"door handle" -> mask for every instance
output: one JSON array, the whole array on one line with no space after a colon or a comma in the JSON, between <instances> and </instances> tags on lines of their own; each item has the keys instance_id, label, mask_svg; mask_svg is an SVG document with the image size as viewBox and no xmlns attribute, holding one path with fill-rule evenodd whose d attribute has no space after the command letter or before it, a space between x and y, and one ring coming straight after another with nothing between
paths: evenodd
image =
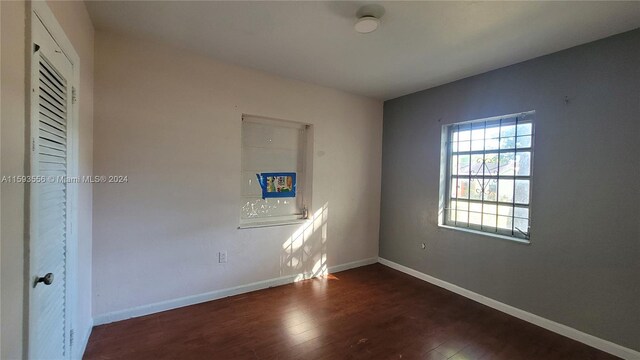
<instances>
[{"instance_id":1,"label":"door handle","mask_svg":"<svg viewBox=\"0 0 640 360\"><path fill-rule=\"evenodd\" d=\"M54 275L52 273L48 273L43 277L37 277L34 283L34 287L37 286L38 283L43 283L46 285L50 285L52 284L54 279Z\"/></svg>"}]
</instances>

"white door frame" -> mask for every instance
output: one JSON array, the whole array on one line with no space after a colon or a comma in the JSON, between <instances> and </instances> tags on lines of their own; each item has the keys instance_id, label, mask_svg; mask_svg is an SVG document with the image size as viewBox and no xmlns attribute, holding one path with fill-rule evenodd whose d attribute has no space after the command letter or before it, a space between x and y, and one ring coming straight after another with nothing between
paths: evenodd
<instances>
[{"instance_id":1,"label":"white door frame","mask_svg":"<svg viewBox=\"0 0 640 360\"><path fill-rule=\"evenodd\" d=\"M79 57L65 33L45 1L30 1L27 6L28 11L27 46L29 55L27 65L29 100L30 98L29 115L29 126L27 126L29 146L29 156L26 156L27 168L32 175L34 152L32 144L38 133L38 126L37 94L34 90L38 85L38 78L33 76L34 58L33 34L39 20L43 24L72 65L72 76L68 81L72 90L72 96L79 94L80 64ZM72 340L75 325L77 302L77 265L78 259L77 250L78 246L77 231L77 183L72 182L67 184L67 212L66 293L65 311L66 315L66 352L68 360L80 354L75 354L76 345ZM68 163L68 177L78 177L78 136L79 98L72 102L72 108L67 121ZM29 354L32 348L29 339L30 329L34 326L36 319L31 318L32 308L32 291L33 287L31 254L29 258L29 271L26 277L26 284L28 291L28 305L26 309L27 326L25 346L25 353ZM26 189L27 224L29 231L27 235L29 250L34 243L31 234L38 229L33 227L37 220L31 221L34 210L31 205L32 187L30 184Z\"/></svg>"}]
</instances>

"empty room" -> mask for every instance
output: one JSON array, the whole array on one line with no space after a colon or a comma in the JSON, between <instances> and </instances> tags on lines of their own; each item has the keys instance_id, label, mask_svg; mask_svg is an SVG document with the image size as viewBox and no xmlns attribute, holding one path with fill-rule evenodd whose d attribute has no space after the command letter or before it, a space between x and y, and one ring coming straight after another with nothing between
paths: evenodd
<instances>
[{"instance_id":1,"label":"empty room","mask_svg":"<svg viewBox=\"0 0 640 360\"><path fill-rule=\"evenodd\" d=\"M0 360L42 359L328 359L537 360L640 359L640 1L62 1L0 0Z\"/></svg>"}]
</instances>

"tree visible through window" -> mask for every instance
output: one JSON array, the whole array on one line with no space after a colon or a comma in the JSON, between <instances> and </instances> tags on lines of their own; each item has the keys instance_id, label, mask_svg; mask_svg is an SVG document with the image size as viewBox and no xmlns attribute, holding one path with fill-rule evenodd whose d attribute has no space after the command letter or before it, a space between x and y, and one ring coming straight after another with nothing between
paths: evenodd
<instances>
[{"instance_id":1,"label":"tree visible through window","mask_svg":"<svg viewBox=\"0 0 640 360\"><path fill-rule=\"evenodd\" d=\"M533 122L533 112L455 124L446 127L447 171L445 221L446 225L477 230L525 239L529 239L531 173L532 169L534 127Z\"/></svg>"}]
</instances>

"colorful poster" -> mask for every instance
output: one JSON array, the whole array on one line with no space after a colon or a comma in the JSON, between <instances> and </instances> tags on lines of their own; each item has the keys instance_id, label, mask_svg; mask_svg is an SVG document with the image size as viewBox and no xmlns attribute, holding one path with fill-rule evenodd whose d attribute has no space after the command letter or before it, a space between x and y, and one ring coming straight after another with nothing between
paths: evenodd
<instances>
[{"instance_id":1,"label":"colorful poster","mask_svg":"<svg viewBox=\"0 0 640 360\"><path fill-rule=\"evenodd\" d=\"M296 197L296 173L259 173L261 174L256 174L260 185L262 189L262 199L269 198L292 197Z\"/></svg>"}]
</instances>

